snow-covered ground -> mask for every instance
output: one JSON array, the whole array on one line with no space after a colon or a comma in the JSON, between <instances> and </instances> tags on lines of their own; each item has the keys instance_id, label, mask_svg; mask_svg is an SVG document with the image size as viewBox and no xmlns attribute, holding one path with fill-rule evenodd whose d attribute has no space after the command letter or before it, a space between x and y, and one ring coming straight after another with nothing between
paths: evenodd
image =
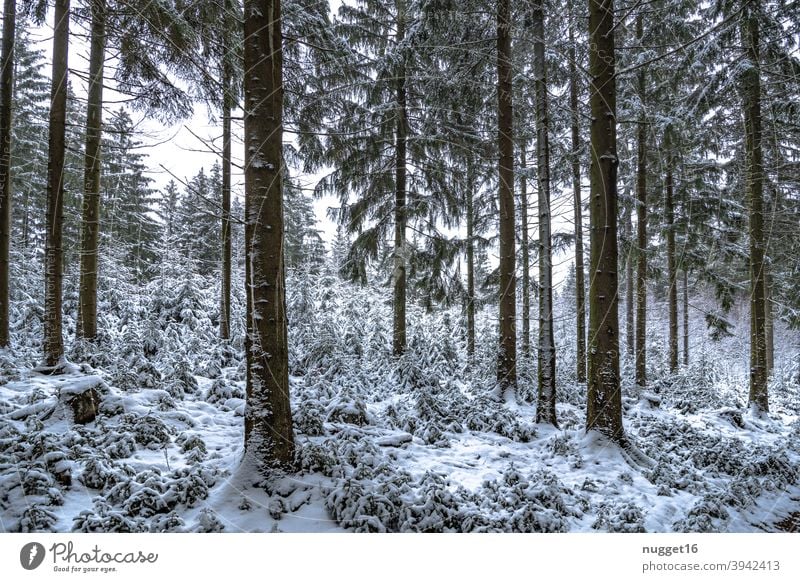
<instances>
[{"instance_id":1,"label":"snow-covered ground","mask_svg":"<svg viewBox=\"0 0 800 582\"><path fill-rule=\"evenodd\" d=\"M199 532L466 531L558 532L771 531L790 529L800 506L800 403L794 370L777 369L770 387L771 412L767 418L752 418L745 408L746 386L736 343L696 344L692 364L673 375L659 370L659 337L654 335L650 392L639 396L625 375L623 397L627 444L622 448L584 430L585 387L570 379L569 349L559 357L559 428L534 424L531 375L523 365L518 402L500 403L490 397L495 330L487 311L480 320L478 353L469 364L454 325L458 310L431 314L414 310L408 355L394 362L387 352L387 306L371 292L323 280L314 285L290 287L292 391L297 450L297 473L276 475L265 481L241 471L244 395L243 371L236 342L221 349L208 314L215 296L179 285L121 309L139 315L107 319L106 349L95 353L73 351L73 361L88 362L66 374L51 377L31 370L35 344L22 341L16 357L6 353L0 359L0 531L195 531ZM97 419L85 424L74 423L73 399L82 394L99 399Z\"/></svg>"}]
</instances>

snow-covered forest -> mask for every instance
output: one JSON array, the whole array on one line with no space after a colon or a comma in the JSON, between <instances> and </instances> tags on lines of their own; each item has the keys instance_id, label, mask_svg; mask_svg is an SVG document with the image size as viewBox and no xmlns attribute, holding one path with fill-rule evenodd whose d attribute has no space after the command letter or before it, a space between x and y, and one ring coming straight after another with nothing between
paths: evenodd
<instances>
[{"instance_id":1,"label":"snow-covered forest","mask_svg":"<svg viewBox=\"0 0 800 582\"><path fill-rule=\"evenodd\" d=\"M0 88L0 532L794 532L800 527L800 7L798 0L498 0L492 4L473 0L3 0ZM149 128L189 126L199 110L219 126L213 139L198 138L209 164L163 180ZM324 200L332 201L327 217L317 215Z\"/></svg>"}]
</instances>

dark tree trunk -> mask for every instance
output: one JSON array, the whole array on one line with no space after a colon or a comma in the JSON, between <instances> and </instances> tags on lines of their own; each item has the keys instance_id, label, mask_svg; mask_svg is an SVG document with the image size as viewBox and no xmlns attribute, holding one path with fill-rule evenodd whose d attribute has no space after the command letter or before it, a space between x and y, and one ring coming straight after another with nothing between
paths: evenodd
<instances>
[{"instance_id":1,"label":"dark tree trunk","mask_svg":"<svg viewBox=\"0 0 800 582\"><path fill-rule=\"evenodd\" d=\"M571 143L572 153L571 160L575 231L575 270L576 292L577 340L576 353L577 379L578 383L586 383L586 315L585 292L584 257L582 207L580 165L580 153L581 147L578 102L578 76L576 62L574 31L574 16L570 19L569 34L569 45L568 54L570 86L571 132Z\"/></svg>"},{"instance_id":2,"label":"dark tree trunk","mask_svg":"<svg viewBox=\"0 0 800 582\"><path fill-rule=\"evenodd\" d=\"M512 78L510 0L498 0L497 9L498 132L499 172L499 277L499 343L497 369L498 384L505 398L516 389L517 380L516 367L516 284L514 188Z\"/></svg>"},{"instance_id":3,"label":"dark tree trunk","mask_svg":"<svg viewBox=\"0 0 800 582\"><path fill-rule=\"evenodd\" d=\"M635 357L635 376L637 386L644 387L647 381L646 374L646 322L647 300L647 140L647 128L644 107L646 107L646 79L645 68L641 67L638 74L638 90L643 109L640 116L637 135L637 182L636 186L637 196L637 243L636 310ZM643 21L642 16L638 14L636 22L636 32L641 45L643 37Z\"/></svg>"},{"instance_id":4,"label":"dark tree trunk","mask_svg":"<svg viewBox=\"0 0 800 582\"><path fill-rule=\"evenodd\" d=\"M15 0L4 0L2 52L0 56L2 60L2 70L0 74L0 349L9 346L9 281L12 195L10 166L11 160L11 127L14 63L15 20L16 4Z\"/></svg>"},{"instance_id":5,"label":"dark tree trunk","mask_svg":"<svg viewBox=\"0 0 800 582\"><path fill-rule=\"evenodd\" d=\"M58 366L64 352L62 332L62 287L63 253L62 243L63 209L63 184L65 160L65 142L68 66L69 20L70 0L56 0L54 26L51 107L49 117L48 158L45 258L44 350L44 365L50 367Z\"/></svg>"},{"instance_id":6,"label":"dark tree trunk","mask_svg":"<svg viewBox=\"0 0 800 582\"><path fill-rule=\"evenodd\" d=\"M689 361L689 320L688 283L688 274L686 268L683 271L683 365L688 367Z\"/></svg>"},{"instance_id":7,"label":"dark tree trunk","mask_svg":"<svg viewBox=\"0 0 800 582\"><path fill-rule=\"evenodd\" d=\"M244 80L245 201L246 288L248 309L246 345L247 371L247 405L245 417L245 453L264 474L273 465L289 466L293 462L294 446L289 392L285 276L283 249L282 144L283 126L282 42L280 0L245 0Z\"/></svg>"},{"instance_id":8,"label":"dark tree trunk","mask_svg":"<svg viewBox=\"0 0 800 582\"><path fill-rule=\"evenodd\" d=\"M98 256L101 200L100 195L103 93L106 32L106 0L93 0L91 4L92 14L89 69L89 84L87 106L84 169L84 191L81 244L80 286L78 335L88 340L95 340L97 333L97 302Z\"/></svg>"},{"instance_id":9,"label":"dark tree trunk","mask_svg":"<svg viewBox=\"0 0 800 582\"><path fill-rule=\"evenodd\" d=\"M767 377L771 376L774 368L774 322L772 306L772 284L770 274L770 270L766 261L764 265L765 295L765 331L766 353L766 359Z\"/></svg>"},{"instance_id":10,"label":"dark tree trunk","mask_svg":"<svg viewBox=\"0 0 800 582\"><path fill-rule=\"evenodd\" d=\"M626 353L632 360L634 357L635 330L634 287L634 250L632 242L632 234L633 230L632 221L632 209L627 206L623 212L623 240L626 241L627 249L622 248L625 253L625 309L626 315L625 344Z\"/></svg>"},{"instance_id":11,"label":"dark tree trunk","mask_svg":"<svg viewBox=\"0 0 800 582\"><path fill-rule=\"evenodd\" d=\"M590 340L587 406L587 430L596 430L619 442L623 439L622 414L619 369L619 336L618 309L617 176L618 160L616 148L616 103L614 21L614 0L589 0L589 61L591 122L590 209L591 222L590 301L589 336Z\"/></svg>"},{"instance_id":12,"label":"dark tree trunk","mask_svg":"<svg viewBox=\"0 0 800 582\"><path fill-rule=\"evenodd\" d=\"M556 404L556 367L553 322L552 245L551 236L550 179L549 156L549 122L547 102L547 84L544 35L544 14L542 1L533 4L531 30L533 37L533 69L536 103L537 159L539 235L539 309L537 422L549 423L557 427Z\"/></svg>"},{"instance_id":13,"label":"dark tree trunk","mask_svg":"<svg viewBox=\"0 0 800 582\"><path fill-rule=\"evenodd\" d=\"M221 339L230 339L231 281L231 269L232 247L230 214L231 210L231 111L233 107L232 86L233 76L228 35L231 28L227 21L224 25L222 68L222 83L223 87L222 110L223 135L222 154L222 223L221 228L222 262L220 327L219 331ZM229 18L232 9L230 0L224 0L224 11L226 22Z\"/></svg>"},{"instance_id":14,"label":"dark tree trunk","mask_svg":"<svg viewBox=\"0 0 800 582\"><path fill-rule=\"evenodd\" d=\"M401 59L396 81L397 115L396 140L396 148L395 219L394 277L393 352L395 356L401 355L406 349L406 233L407 222L406 205L407 171L406 163L408 127L407 123L405 66ZM398 45L405 39L405 0L397 0L397 29L396 38Z\"/></svg>"},{"instance_id":15,"label":"dark tree trunk","mask_svg":"<svg viewBox=\"0 0 800 582\"><path fill-rule=\"evenodd\" d=\"M750 241L751 316L751 342L749 403L756 413L768 413L767 366L764 259L765 249L763 227L763 188L764 176L762 146L760 84L759 24L756 16L752 11L757 9L757 5L745 8L741 25L742 44L745 51L746 65L742 78L742 86L745 134L746 180L750 209L749 237Z\"/></svg>"},{"instance_id":16,"label":"dark tree trunk","mask_svg":"<svg viewBox=\"0 0 800 582\"><path fill-rule=\"evenodd\" d=\"M674 218L673 173L673 166L671 136L669 126L665 131L666 174L665 179L665 201L664 205L666 238L668 293L669 336L668 340L669 350L669 367L671 372L676 372L678 365L678 313L676 252L675 241Z\"/></svg>"},{"instance_id":17,"label":"dark tree trunk","mask_svg":"<svg viewBox=\"0 0 800 582\"><path fill-rule=\"evenodd\" d=\"M522 143L521 147L520 160L520 204L521 238L522 251L521 255L522 287L522 321L523 325L522 336L522 352L527 359L530 355L530 272L528 209L527 178L525 171L527 166L526 153L526 144Z\"/></svg>"},{"instance_id":18,"label":"dark tree trunk","mask_svg":"<svg viewBox=\"0 0 800 582\"><path fill-rule=\"evenodd\" d=\"M474 256L474 164L469 158L467 168L466 206L467 212L466 220L467 224L467 249L466 249L467 261L467 352L471 359L475 351L475 280L474 275L475 271Z\"/></svg>"}]
</instances>

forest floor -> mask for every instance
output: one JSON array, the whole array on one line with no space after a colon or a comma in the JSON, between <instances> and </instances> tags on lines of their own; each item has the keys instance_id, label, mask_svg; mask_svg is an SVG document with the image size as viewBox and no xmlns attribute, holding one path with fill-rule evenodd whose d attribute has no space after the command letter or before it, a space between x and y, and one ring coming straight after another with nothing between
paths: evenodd
<instances>
[{"instance_id":1,"label":"forest floor","mask_svg":"<svg viewBox=\"0 0 800 582\"><path fill-rule=\"evenodd\" d=\"M185 531L270 532L388 531L647 532L686 531L748 532L797 530L800 505L800 426L796 391L772 386L773 412L761 419L719 397L675 379L666 396L624 397L625 423L630 445L622 449L596 434L585 434L579 385L563 397L557 409L561 428L532 424L536 408L523 402L502 404L459 382L438 382L413 391L341 388L312 375L292 378L299 473L258 481L236 471L242 455L244 392L233 367L221 370L215 379L185 374L168 388L117 389L89 367L53 377L18 369L0 386L0 531ZM98 417L83 425L74 421L80 396L100 398ZM744 398L730 385L727 394L736 404Z\"/></svg>"}]
</instances>

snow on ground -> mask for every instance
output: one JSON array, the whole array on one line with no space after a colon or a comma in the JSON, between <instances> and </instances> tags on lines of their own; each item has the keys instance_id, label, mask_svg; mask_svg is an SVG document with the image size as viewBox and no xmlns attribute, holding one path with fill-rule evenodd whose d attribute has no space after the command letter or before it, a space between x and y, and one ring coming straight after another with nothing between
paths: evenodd
<instances>
[{"instance_id":1,"label":"snow on ground","mask_svg":"<svg viewBox=\"0 0 800 582\"><path fill-rule=\"evenodd\" d=\"M0 388L0 452L0 518L3 531L284 531L288 532L371 531L584 531L638 532L679 531L775 531L776 524L799 508L800 423L796 414L772 414L768 420L755 420L736 408L703 409L685 415L663 403L655 409L645 400L626 399L626 426L635 455L592 433L584 434L582 408L571 404L558 405L562 428L530 424L536 409L528 404L499 405L474 394L469 399L463 387L425 387L431 394L396 394L369 402L346 391L313 402L325 409L312 434L297 434L299 474L281 475L253 487L257 479L237 473L242 453L242 381L230 380L227 392L209 378L196 377L196 386L177 399L161 388L123 392L101 383L101 410L95 422L75 425L62 396L97 382L98 378L77 373L51 377L28 371ZM459 425L442 406L456 402L466 422ZM292 378L295 396L306 392L305 378ZM511 418L499 435L491 420ZM295 405L302 412L309 401L296 398ZM489 407L489 414L470 410Z\"/></svg>"},{"instance_id":2,"label":"snow on ground","mask_svg":"<svg viewBox=\"0 0 800 582\"><path fill-rule=\"evenodd\" d=\"M631 361L623 354L622 383L626 441L622 448L584 430L586 386L575 383L572 318L571 303L557 302L558 428L535 424L535 371L523 357L519 363L519 399L501 403L494 399L497 323L491 306L479 313L475 355L467 358L459 307L428 312L409 303L409 348L401 359L391 357L391 304L379 290L348 285L329 273L290 279L287 289L293 417L296 437L296 473L257 477L241 464L245 399L242 330L244 296L234 294L233 341L217 339L218 290L201 277L179 274L154 281L143 290L109 288L96 346L73 342L65 375L48 376L34 370L41 350L36 301L15 304L12 315L14 352L0 352L0 531L126 531L269 532L394 531L641 532L684 531L735 532L797 529L800 515L800 391L790 337L778 330L775 374L770 383L770 415L759 420L747 413L747 346L741 334L713 343L706 336L701 315L692 321L691 365L669 373L657 305L648 324L648 392L640 394L632 384ZM73 418L97 399L97 418L81 425ZM64 325L75 329L69 310Z\"/></svg>"}]
</instances>

